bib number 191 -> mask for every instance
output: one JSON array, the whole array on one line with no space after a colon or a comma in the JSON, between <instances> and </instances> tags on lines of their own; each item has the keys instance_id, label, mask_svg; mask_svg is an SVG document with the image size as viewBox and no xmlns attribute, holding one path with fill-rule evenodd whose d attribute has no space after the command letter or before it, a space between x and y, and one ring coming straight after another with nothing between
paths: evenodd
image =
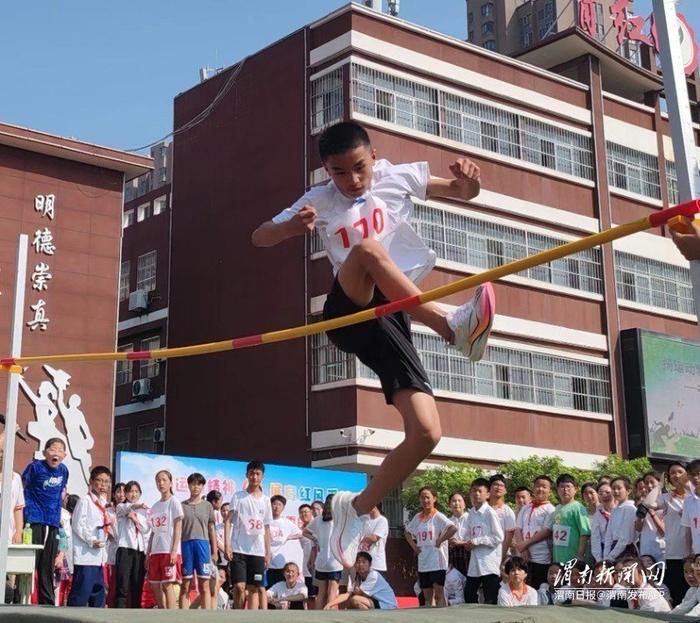
<instances>
[{"instance_id":1,"label":"bib number 191","mask_svg":"<svg viewBox=\"0 0 700 623\"><path fill-rule=\"evenodd\" d=\"M384 218L382 210L379 208L374 208L372 215L372 229L376 234L380 234L384 228ZM369 236L369 225L367 219L363 217L351 225L352 227L359 230L362 234L362 239L367 239ZM347 228L341 227L334 233L341 237L344 248L350 248L350 241Z\"/></svg>"}]
</instances>

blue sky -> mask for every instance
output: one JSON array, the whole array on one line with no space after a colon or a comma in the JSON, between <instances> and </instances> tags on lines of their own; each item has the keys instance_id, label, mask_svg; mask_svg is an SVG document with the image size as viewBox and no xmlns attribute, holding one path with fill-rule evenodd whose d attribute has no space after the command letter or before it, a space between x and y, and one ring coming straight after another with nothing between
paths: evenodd
<instances>
[{"instance_id":1,"label":"blue sky","mask_svg":"<svg viewBox=\"0 0 700 623\"><path fill-rule=\"evenodd\" d=\"M226 66L346 3L341 0L253 0L121 0L111 3L88 0L24 0L4 3L0 15L4 27L0 36L0 69L4 86L0 100L0 120L86 141L126 149L152 142L172 130L172 100L176 94L198 83L198 69L203 66ZM458 38L466 38L466 6L464 0L401 0L401 18ZM680 0L679 10L686 14L700 37L700 1ZM651 0L635 0L635 13L646 16L651 10Z\"/></svg>"}]
</instances>

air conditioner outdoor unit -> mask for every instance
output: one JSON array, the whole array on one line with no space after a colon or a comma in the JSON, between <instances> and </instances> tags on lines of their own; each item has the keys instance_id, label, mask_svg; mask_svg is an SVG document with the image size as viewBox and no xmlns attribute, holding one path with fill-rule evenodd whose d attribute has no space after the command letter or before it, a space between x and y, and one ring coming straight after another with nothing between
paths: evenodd
<instances>
[{"instance_id":1,"label":"air conditioner outdoor unit","mask_svg":"<svg viewBox=\"0 0 700 623\"><path fill-rule=\"evenodd\" d=\"M129 294L129 304L128 309L133 312L142 313L148 309L149 305L149 294L147 291L138 289Z\"/></svg>"},{"instance_id":2,"label":"air conditioner outdoor unit","mask_svg":"<svg viewBox=\"0 0 700 623\"><path fill-rule=\"evenodd\" d=\"M165 440L165 428L163 427L159 427L154 429L153 434L153 442L156 443L163 443Z\"/></svg>"},{"instance_id":3,"label":"air conditioner outdoor unit","mask_svg":"<svg viewBox=\"0 0 700 623\"><path fill-rule=\"evenodd\" d=\"M151 397L151 378L145 378L143 379L135 380L132 384L132 397L137 398L141 400L145 400Z\"/></svg>"}]
</instances>

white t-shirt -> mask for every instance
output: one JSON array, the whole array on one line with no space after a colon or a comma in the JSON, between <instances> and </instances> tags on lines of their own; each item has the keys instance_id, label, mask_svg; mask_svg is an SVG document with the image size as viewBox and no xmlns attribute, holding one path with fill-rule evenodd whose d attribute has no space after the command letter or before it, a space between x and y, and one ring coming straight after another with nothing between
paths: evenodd
<instances>
[{"instance_id":1,"label":"white t-shirt","mask_svg":"<svg viewBox=\"0 0 700 623\"><path fill-rule=\"evenodd\" d=\"M312 520L306 528L314 537L318 546L318 552L315 564L315 571L328 572L343 571L343 566L333 555L330 548L330 536L333 525L333 520L327 521L323 521L322 516L318 516Z\"/></svg>"},{"instance_id":2,"label":"white t-shirt","mask_svg":"<svg viewBox=\"0 0 700 623\"><path fill-rule=\"evenodd\" d=\"M530 606L538 606L538 593L535 589L528 585L525 585L525 591L520 599L519 599L513 594L509 585L507 584L502 584L499 590L497 602L497 605L507 607Z\"/></svg>"},{"instance_id":3,"label":"white t-shirt","mask_svg":"<svg viewBox=\"0 0 700 623\"><path fill-rule=\"evenodd\" d=\"M385 550L386 546L386 542L389 532L388 520L381 515L375 519L370 519L366 521L363 528L362 537L366 536L375 535L379 537L377 541L367 549L364 545L362 546L372 557L372 561L371 568L378 571L387 571L386 554Z\"/></svg>"},{"instance_id":4,"label":"white t-shirt","mask_svg":"<svg viewBox=\"0 0 700 623\"><path fill-rule=\"evenodd\" d=\"M152 531L151 554L165 554L170 553L173 541L175 522L179 517L181 519L184 515L180 501L172 495L167 501L160 500L153 505L150 512L149 519L150 527ZM181 548L178 544L177 554L181 554Z\"/></svg>"},{"instance_id":5,"label":"white t-shirt","mask_svg":"<svg viewBox=\"0 0 700 623\"><path fill-rule=\"evenodd\" d=\"M215 510L215 530L218 542L219 540L222 546L225 542L225 523L223 515L220 510ZM220 550L217 557L219 563L224 564L228 561L224 555Z\"/></svg>"},{"instance_id":6,"label":"white t-shirt","mask_svg":"<svg viewBox=\"0 0 700 623\"><path fill-rule=\"evenodd\" d=\"M269 497L263 494L256 496L244 490L235 493L232 497L230 503L230 512L233 513L232 548L234 552L254 556L265 556L265 527L271 525L272 519L271 505Z\"/></svg>"},{"instance_id":7,"label":"white t-shirt","mask_svg":"<svg viewBox=\"0 0 700 623\"><path fill-rule=\"evenodd\" d=\"M449 605L453 605L465 603L464 596L464 589L466 582L466 578L457 568L452 568L446 574L444 587L445 597Z\"/></svg>"},{"instance_id":8,"label":"white t-shirt","mask_svg":"<svg viewBox=\"0 0 700 623\"><path fill-rule=\"evenodd\" d=\"M365 580L359 583L359 587L362 592L369 597L377 600L380 609L394 609L398 607L395 594L386 580L376 570L370 569ZM350 573L348 580L348 585L347 590L350 594L358 584L354 573Z\"/></svg>"},{"instance_id":9,"label":"white t-shirt","mask_svg":"<svg viewBox=\"0 0 700 623\"><path fill-rule=\"evenodd\" d=\"M299 569L302 570L303 560L303 550L299 539L287 540L291 535L300 535L301 531L296 524L285 517L281 517L277 519L273 519L270 525L271 541L271 552L272 556L269 568L274 569L282 569L287 562L293 562L297 564Z\"/></svg>"},{"instance_id":10,"label":"white t-shirt","mask_svg":"<svg viewBox=\"0 0 700 623\"><path fill-rule=\"evenodd\" d=\"M666 559L682 560L691 554L691 541L688 528L681 525L681 521L685 500L691 497L679 498L670 492L661 494L657 501L658 509L664 511L664 526L666 550L665 555Z\"/></svg>"},{"instance_id":11,"label":"white t-shirt","mask_svg":"<svg viewBox=\"0 0 700 623\"><path fill-rule=\"evenodd\" d=\"M449 520L457 527L457 532L453 538L464 541L468 540L468 535L467 522L469 514L468 512L464 512L461 517L459 517L452 515Z\"/></svg>"},{"instance_id":12,"label":"white t-shirt","mask_svg":"<svg viewBox=\"0 0 700 623\"><path fill-rule=\"evenodd\" d=\"M309 568L309 562L312 551L314 546L314 542L310 539L304 536L300 540L301 545L303 553L303 565L302 574L306 577L313 577L313 569Z\"/></svg>"},{"instance_id":13,"label":"white t-shirt","mask_svg":"<svg viewBox=\"0 0 700 623\"><path fill-rule=\"evenodd\" d=\"M504 532L504 537L507 532L515 530L516 526L516 517L514 511L506 504L503 504L500 508L492 507L500 522Z\"/></svg>"},{"instance_id":14,"label":"white t-shirt","mask_svg":"<svg viewBox=\"0 0 700 623\"><path fill-rule=\"evenodd\" d=\"M438 548L436 543L445 530L454 525L445 515L438 511L426 518L421 512L416 513L405 529L413 536L420 550L418 556L418 572L425 572L447 570L448 566L448 541L443 541Z\"/></svg>"},{"instance_id":15,"label":"white t-shirt","mask_svg":"<svg viewBox=\"0 0 700 623\"><path fill-rule=\"evenodd\" d=\"M346 259L352 247L358 244L365 238L372 238L382 243L397 266L416 283L430 272L435 263L436 255L425 244L412 227L413 202L411 195L425 200L430 174L427 162L393 165L386 160L377 160L374 165L371 187L362 197L354 199L343 196L332 181L325 185L313 187L291 206L272 218L273 223L282 223L288 221L305 205L312 205L317 211L316 227L322 240L335 274Z\"/></svg>"},{"instance_id":16,"label":"white t-shirt","mask_svg":"<svg viewBox=\"0 0 700 623\"><path fill-rule=\"evenodd\" d=\"M302 601L308 598L308 589L303 579L304 578L298 578L297 582L292 588L288 587L286 581L281 581L276 583L267 590L268 601L274 604L284 601Z\"/></svg>"},{"instance_id":17,"label":"white t-shirt","mask_svg":"<svg viewBox=\"0 0 700 623\"><path fill-rule=\"evenodd\" d=\"M605 510L603 506L598 506L594 514L590 517L591 531L591 536L590 540L591 548L591 552L596 563L604 559L604 546L607 529L609 522L610 512Z\"/></svg>"},{"instance_id":18,"label":"white t-shirt","mask_svg":"<svg viewBox=\"0 0 700 623\"><path fill-rule=\"evenodd\" d=\"M14 511L25 507L25 502L21 477L18 473L13 472L11 483L11 503L10 520L9 543L12 543L13 538L16 528L14 517ZM1 471L0 473L0 481L1 479Z\"/></svg>"},{"instance_id":19,"label":"white t-shirt","mask_svg":"<svg viewBox=\"0 0 700 623\"><path fill-rule=\"evenodd\" d=\"M700 499L696 494L692 494L685 499L681 522L681 525L690 528L692 547L693 552L700 552Z\"/></svg>"},{"instance_id":20,"label":"white t-shirt","mask_svg":"<svg viewBox=\"0 0 700 623\"><path fill-rule=\"evenodd\" d=\"M553 520L554 506L548 502L535 508L532 502L523 507L519 513L516 523L518 528L522 531L524 540L528 540L541 530L551 530L553 525ZM551 554L550 539L545 539L529 547L529 557L530 561L540 564L546 564L550 563L552 559Z\"/></svg>"}]
</instances>

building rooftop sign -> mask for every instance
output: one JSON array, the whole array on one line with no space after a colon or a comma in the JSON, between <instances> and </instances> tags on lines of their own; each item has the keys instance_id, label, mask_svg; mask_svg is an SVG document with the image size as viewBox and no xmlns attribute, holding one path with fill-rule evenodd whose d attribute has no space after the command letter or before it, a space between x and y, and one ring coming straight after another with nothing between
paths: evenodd
<instances>
[{"instance_id":1,"label":"building rooftop sign","mask_svg":"<svg viewBox=\"0 0 700 623\"><path fill-rule=\"evenodd\" d=\"M653 12L647 19L630 14L630 8L631 0L617 0L610 8L613 24L617 31L616 38L618 45L622 46L626 40L643 42L653 48L659 54L659 46ZM684 15L677 13L678 24L685 71L687 75L693 74L698 65L698 56L699 48L695 38L695 34ZM597 29L596 0L579 0L578 7L578 26L591 37L596 38ZM645 33L645 25L649 21L649 29Z\"/></svg>"}]
</instances>

